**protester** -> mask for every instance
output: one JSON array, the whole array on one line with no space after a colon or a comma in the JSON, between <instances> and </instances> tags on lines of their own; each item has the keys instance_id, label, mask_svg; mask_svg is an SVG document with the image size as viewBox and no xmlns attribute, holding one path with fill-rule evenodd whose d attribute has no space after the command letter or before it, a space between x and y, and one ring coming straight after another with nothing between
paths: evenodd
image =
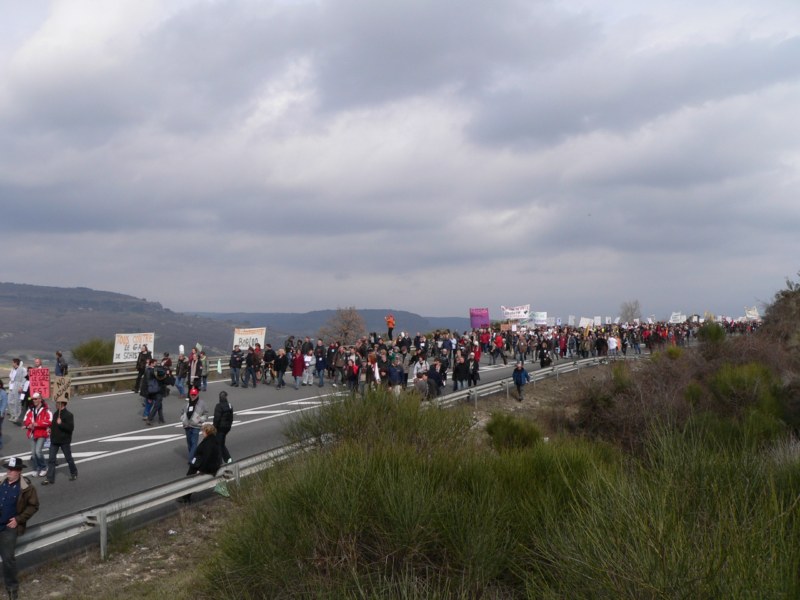
<instances>
[{"instance_id":1,"label":"protester","mask_svg":"<svg viewBox=\"0 0 800 600\"><path fill-rule=\"evenodd\" d=\"M226 391L219 392L219 400L214 411L213 424L216 430L216 436L218 441L223 462L228 463L232 462L232 458L226 446L226 437L232 427L234 416L233 410L228 400L228 395Z\"/></svg>"},{"instance_id":2,"label":"protester","mask_svg":"<svg viewBox=\"0 0 800 600\"><path fill-rule=\"evenodd\" d=\"M21 417L24 413L21 402L23 387L25 383L27 373L26 369L19 358L12 359L12 367L9 374L9 397L8 414L11 421L17 425L21 425Z\"/></svg>"},{"instance_id":3,"label":"protester","mask_svg":"<svg viewBox=\"0 0 800 600\"><path fill-rule=\"evenodd\" d=\"M294 386L295 390L299 390L305 367L305 362L304 357L301 351L296 350L291 361L292 375L294 379Z\"/></svg>"},{"instance_id":4,"label":"protester","mask_svg":"<svg viewBox=\"0 0 800 600\"><path fill-rule=\"evenodd\" d=\"M8 407L8 394L4 386L2 379L0 379L0 451L3 447L2 426Z\"/></svg>"},{"instance_id":5,"label":"protester","mask_svg":"<svg viewBox=\"0 0 800 600\"><path fill-rule=\"evenodd\" d=\"M71 451L71 444L74 427L74 415L67 409L68 397L65 396L56 401L56 411L53 416L50 431L50 445L46 477L42 485L54 484L57 455L60 448L68 465L70 473L69 481L77 480L78 472Z\"/></svg>"},{"instance_id":6,"label":"protester","mask_svg":"<svg viewBox=\"0 0 800 600\"><path fill-rule=\"evenodd\" d=\"M191 476L200 473L204 474L215 475L222 463L220 451L220 445L216 437L217 431L213 424L205 423L201 427L202 438L197 446L195 451L189 462L189 468L187 472L187 476Z\"/></svg>"},{"instance_id":7,"label":"protester","mask_svg":"<svg viewBox=\"0 0 800 600\"><path fill-rule=\"evenodd\" d=\"M184 428L187 442L189 462L193 458L198 442L199 432L208 412L204 402L199 396L199 390L196 388L191 388L184 407L181 413L181 423Z\"/></svg>"},{"instance_id":8,"label":"protester","mask_svg":"<svg viewBox=\"0 0 800 600\"><path fill-rule=\"evenodd\" d=\"M284 379L285 373L289 365L289 360L287 356L285 348L279 348L276 354L274 364L276 385L276 389L282 389L286 384Z\"/></svg>"},{"instance_id":9,"label":"protester","mask_svg":"<svg viewBox=\"0 0 800 600\"><path fill-rule=\"evenodd\" d=\"M512 377L518 394L518 401L523 401L523 387L530 381L530 377L527 371L525 370L522 362L517 362L515 368L512 373Z\"/></svg>"},{"instance_id":10,"label":"protester","mask_svg":"<svg viewBox=\"0 0 800 600\"><path fill-rule=\"evenodd\" d=\"M7 474L0 484L0 557L2 564L4 583L10 600L17 599L19 590L18 571L16 563L15 551L18 537L24 533L28 520L39 510L39 501L37 491L28 478L22 476L21 473L25 466L22 460L16 457L11 457L6 463Z\"/></svg>"},{"instance_id":11,"label":"protester","mask_svg":"<svg viewBox=\"0 0 800 600\"><path fill-rule=\"evenodd\" d=\"M148 350L147 345L143 344L137 357L136 367L137 373L137 378L133 390L134 392L139 393L141 382L143 377L149 360L152 359L152 353Z\"/></svg>"},{"instance_id":12,"label":"protester","mask_svg":"<svg viewBox=\"0 0 800 600\"><path fill-rule=\"evenodd\" d=\"M38 477L44 477L47 472L47 465L45 460L43 451L44 445L49 435L49 431L51 424L51 415L39 392L35 392L32 396L33 405L26 413L24 420L24 426L26 430L26 434L31 444L31 457L32 465Z\"/></svg>"},{"instance_id":13,"label":"protester","mask_svg":"<svg viewBox=\"0 0 800 600\"><path fill-rule=\"evenodd\" d=\"M239 386L240 372L243 362L243 354L238 344L235 345L230 357L229 362L231 384L234 388Z\"/></svg>"}]
</instances>

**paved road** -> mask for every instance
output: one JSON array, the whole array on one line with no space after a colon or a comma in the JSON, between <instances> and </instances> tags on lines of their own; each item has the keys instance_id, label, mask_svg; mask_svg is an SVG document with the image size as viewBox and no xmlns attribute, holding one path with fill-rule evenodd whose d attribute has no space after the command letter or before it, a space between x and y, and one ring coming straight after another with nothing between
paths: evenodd
<instances>
[{"instance_id":1,"label":"paved road","mask_svg":"<svg viewBox=\"0 0 800 600\"><path fill-rule=\"evenodd\" d=\"M55 485L40 486L42 479L26 473L38 485L41 507L33 523L40 523L95 507L184 477L187 467L187 449L184 433L178 419L184 400L174 393L164 400L165 425L148 427L142 423L140 398L132 392L76 397L70 403L70 410L75 414L76 426L72 447L79 472L78 481L69 482L66 464L61 456ZM220 390L226 389L235 411L234 428L227 438L227 444L234 460L261 453L285 444L282 429L292 416L318 406L324 397L336 393L337 389L330 386L275 389L269 386L245 389L231 387L227 381L209 382L209 390L201 395L212 413ZM27 464L31 448L22 429L6 422L3 427L4 456L24 456ZM509 377L512 366L490 366L484 357L481 367L481 384Z\"/></svg>"}]
</instances>

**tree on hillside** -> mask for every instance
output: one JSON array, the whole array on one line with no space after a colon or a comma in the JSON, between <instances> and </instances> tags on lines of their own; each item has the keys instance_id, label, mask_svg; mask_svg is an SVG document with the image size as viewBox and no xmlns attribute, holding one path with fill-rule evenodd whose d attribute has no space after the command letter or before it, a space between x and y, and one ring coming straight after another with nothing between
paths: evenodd
<instances>
[{"instance_id":1,"label":"tree on hillside","mask_svg":"<svg viewBox=\"0 0 800 600\"><path fill-rule=\"evenodd\" d=\"M73 357L83 366L94 366L109 365L112 363L114 347L114 340L104 340L100 338L94 338L82 343L71 350Z\"/></svg>"},{"instance_id":2,"label":"tree on hillside","mask_svg":"<svg viewBox=\"0 0 800 600\"><path fill-rule=\"evenodd\" d=\"M772 303L766 309L763 321L764 325L764 331L786 343L788 347L793 348L800 347L800 298L800 283L786 278L786 288L777 292Z\"/></svg>"},{"instance_id":3,"label":"tree on hillside","mask_svg":"<svg viewBox=\"0 0 800 600\"><path fill-rule=\"evenodd\" d=\"M641 319L641 311L639 299L623 302L620 307L620 318L622 323L632 323L636 319Z\"/></svg>"},{"instance_id":4,"label":"tree on hillside","mask_svg":"<svg viewBox=\"0 0 800 600\"><path fill-rule=\"evenodd\" d=\"M354 306L343 308L338 308L332 317L319 329L318 336L322 339L328 341L338 341L346 345L352 344L359 338L366 335L366 325L363 319Z\"/></svg>"}]
</instances>

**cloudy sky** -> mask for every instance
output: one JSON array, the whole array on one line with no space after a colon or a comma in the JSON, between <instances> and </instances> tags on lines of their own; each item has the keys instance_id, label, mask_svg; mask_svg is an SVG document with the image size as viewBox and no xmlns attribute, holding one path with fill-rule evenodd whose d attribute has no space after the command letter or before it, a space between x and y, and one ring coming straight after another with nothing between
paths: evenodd
<instances>
[{"instance_id":1,"label":"cloudy sky","mask_svg":"<svg viewBox=\"0 0 800 600\"><path fill-rule=\"evenodd\" d=\"M83 286L144 297L179 311L303 311L346 306L407 310L430 316L466 316L469 307L486 307L499 319L501 306L528 304L551 315L617 315L621 302L638 298L645 315L666 316L673 311L742 315L744 306L767 301L800 269L800 8L796 0L497 0L486 2L455 0L225 0L0 1L0 217L4 260L0 281L69 287Z\"/></svg>"}]
</instances>

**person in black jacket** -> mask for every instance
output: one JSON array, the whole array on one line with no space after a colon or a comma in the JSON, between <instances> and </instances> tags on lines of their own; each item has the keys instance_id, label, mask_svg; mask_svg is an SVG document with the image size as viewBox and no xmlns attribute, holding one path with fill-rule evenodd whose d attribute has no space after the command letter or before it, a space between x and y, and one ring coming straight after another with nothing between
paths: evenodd
<instances>
[{"instance_id":1,"label":"person in black jacket","mask_svg":"<svg viewBox=\"0 0 800 600\"><path fill-rule=\"evenodd\" d=\"M232 407L228 400L228 395L226 391L221 391L219 394L219 400L215 408L214 413L213 424L217 432L216 435L223 463L228 463L232 462L231 456L226 446L226 437L232 427L234 415Z\"/></svg>"},{"instance_id":2,"label":"person in black jacket","mask_svg":"<svg viewBox=\"0 0 800 600\"><path fill-rule=\"evenodd\" d=\"M69 466L70 475L69 481L77 480L78 472L71 451L71 442L74 429L74 416L67 408L68 396L64 396L56 401L56 410L52 418L50 438L51 442L49 453L46 477L42 485L55 484L55 470L58 451L60 448Z\"/></svg>"},{"instance_id":3,"label":"person in black jacket","mask_svg":"<svg viewBox=\"0 0 800 600\"><path fill-rule=\"evenodd\" d=\"M190 463L187 476L191 476L200 473L215 475L221 464L221 458L219 445L216 435L216 429L211 423L205 423L202 428L202 434L203 438L198 445Z\"/></svg>"},{"instance_id":4,"label":"person in black jacket","mask_svg":"<svg viewBox=\"0 0 800 600\"><path fill-rule=\"evenodd\" d=\"M141 382L144 376L146 368L150 359L152 359L152 353L148 350L147 345L143 344L137 357L136 367L137 373L137 378L134 386L133 391L137 393L140 391Z\"/></svg>"}]
</instances>

